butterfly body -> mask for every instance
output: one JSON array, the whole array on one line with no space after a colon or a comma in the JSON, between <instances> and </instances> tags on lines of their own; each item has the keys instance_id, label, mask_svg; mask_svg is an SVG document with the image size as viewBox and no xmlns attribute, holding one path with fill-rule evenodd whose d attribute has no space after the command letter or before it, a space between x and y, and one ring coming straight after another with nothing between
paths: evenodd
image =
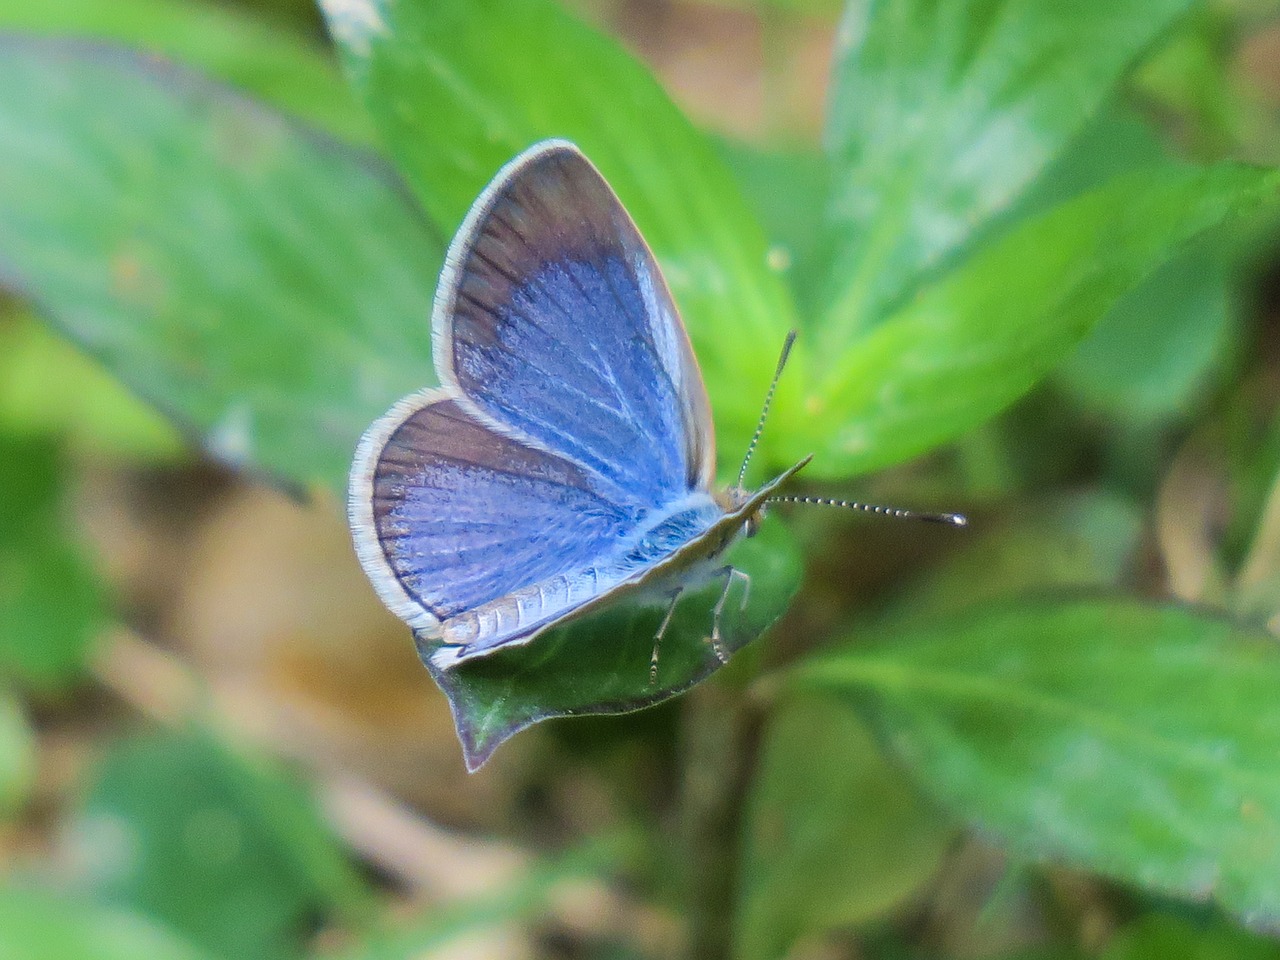
<instances>
[{"instance_id":1,"label":"butterfly body","mask_svg":"<svg viewBox=\"0 0 1280 960\"><path fill-rule=\"evenodd\" d=\"M348 510L358 555L380 597L426 641L432 664L441 670L503 648L532 641L547 630L621 598L669 597L714 573L721 553L756 519L766 498L803 463L757 492L714 491L714 434L707 397L688 338L655 260L612 190L576 147L561 140L535 146L504 167L477 200L448 252L432 319L433 355L442 386L408 396L375 423L360 441L352 471Z\"/></svg>"},{"instance_id":2,"label":"butterfly body","mask_svg":"<svg viewBox=\"0 0 1280 960\"><path fill-rule=\"evenodd\" d=\"M722 513L712 498L702 495L688 498L697 503L675 505L671 513L619 542L617 552L603 558L584 569L556 575L445 621L441 626L445 645L464 647L477 654L491 638L542 629L556 622L569 610L579 610L597 598L617 599L620 588L640 587L646 580L660 578L673 564L680 548L698 540Z\"/></svg>"},{"instance_id":3,"label":"butterfly body","mask_svg":"<svg viewBox=\"0 0 1280 960\"><path fill-rule=\"evenodd\" d=\"M669 598L674 592L695 587L714 578L722 552L757 519L762 503L793 470L748 498L695 493L619 546L618 553L573 574L560 574L443 621L440 627L441 648L432 660L440 668L480 655L509 642L510 637L519 635L524 643L561 622L569 612L579 617L609 602ZM726 511L721 501L729 499L735 508Z\"/></svg>"}]
</instances>

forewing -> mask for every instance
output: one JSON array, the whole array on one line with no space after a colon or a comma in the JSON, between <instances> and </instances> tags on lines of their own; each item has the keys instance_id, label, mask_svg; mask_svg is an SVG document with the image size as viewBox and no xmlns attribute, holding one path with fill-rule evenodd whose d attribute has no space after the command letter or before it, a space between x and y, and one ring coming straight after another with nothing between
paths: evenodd
<instances>
[{"instance_id":1,"label":"forewing","mask_svg":"<svg viewBox=\"0 0 1280 960\"><path fill-rule=\"evenodd\" d=\"M714 437L706 393L689 341L657 264L618 198L589 161L571 144L553 140L530 149L507 165L478 199L450 249L434 313L435 354L442 382L456 384L468 402L497 426L575 462L613 485L621 496L648 507L669 503L691 489L707 489L714 472Z\"/></svg>"},{"instance_id":2,"label":"forewing","mask_svg":"<svg viewBox=\"0 0 1280 960\"><path fill-rule=\"evenodd\" d=\"M581 571L606 554L637 521L632 510L607 498L589 472L570 462L496 432L469 415L447 392L435 391L405 401L375 425L362 443L353 469L349 509L360 560L385 603L414 628L433 635L440 621L561 573Z\"/></svg>"}]
</instances>

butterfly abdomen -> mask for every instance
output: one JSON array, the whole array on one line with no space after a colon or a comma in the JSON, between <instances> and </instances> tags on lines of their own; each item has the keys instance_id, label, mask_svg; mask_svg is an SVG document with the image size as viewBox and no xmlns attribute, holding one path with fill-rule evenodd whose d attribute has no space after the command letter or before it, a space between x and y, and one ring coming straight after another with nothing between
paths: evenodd
<instances>
[{"instance_id":1,"label":"butterfly abdomen","mask_svg":"<svg viewBox=\"0 0 1280 960\"><path fill-rule=\"evenodd\" d=\"M450 659L463 659L521 638L528 638L566 617L582 611L607 593L621 587L638 588L653 579L679 571L669 569L663 561L671 558L723 515L708 495L697 493L657 515L615 553L582 570L549 577L444 620L441 626L441 638L446 646L455 648Z\"/></svg>"},{"instance_id":2,"label":"butterfly abdomen","mask_svg":"<svg viewBox=\"0 0 1280 960\"><path fill-rule=\"evenodd\" d=\"M557 620L592 597L616 584L616 579L611 582L602 575L603 571L593 567L580 573L556 575L449 618L442 625L442 638L446 644L470 648L477 652L520 636L530 634Z\"/></svg>"}]
</instances>

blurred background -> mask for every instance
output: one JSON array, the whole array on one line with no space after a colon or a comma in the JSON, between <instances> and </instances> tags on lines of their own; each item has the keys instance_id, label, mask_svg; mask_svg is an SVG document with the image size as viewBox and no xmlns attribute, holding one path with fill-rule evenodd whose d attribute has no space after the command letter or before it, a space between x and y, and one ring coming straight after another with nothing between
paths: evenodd
<instances>
[{"instance_id":1,"label":"blurred background","mask_svg":"<svg viewBox=\"0 0 1280 960\"><path fill-rule=\"evenodd\" d=\"M683 730L716 719L714 693L621 718L554 720L514 738L476 776L465 773L446 702L418 662L406 627L382 609L357 566L339 505L324 495L301 498L203 459L169 423L40 321L19 295L0 296L0 875L0 957L398 958L648 958L688 949L680 798L691 788ZM840 493L909 504L921 499L971 511L975 528L965 541L825 513L792 518L810 558L805 589L783 626L767 639L770 661L784 663L837 623L866 622L1026 583L1098 585L1222 606L1265 624L1278 607L1280 546L1280 262L1273 229L1264 223L1199 240L1027 398L956 445ZM931 805L850 716L827 717L817 705L805 729L768 732L780 741L834 728L858 747L847 795L847 848L827 915L797 925L784 951L795 958L1280 956L1280 946L1203 908L1170 902L1073 870L1019 862ZM769 190L777 169L799 170L819 149L828 64L840 6L831 0L575 0L572 7L641 57L698 125L713 131L773 230L803 247L808 215ZM1099 134L1098 158L1155 145L1198 161L1234 158L1280 166L1280 9L1273 3L1228 0L1207 4L1160 42L1128 80L1114 119ZM339 91L319 14L306 0L173 0L0 2L0 28L120 39L246 83L284 56L315 65L317 83ZM356 142L371 136L357 109L333 102L331 127ZM702 904L729 917L733 902Z\"/></svg>"}]
</instances>

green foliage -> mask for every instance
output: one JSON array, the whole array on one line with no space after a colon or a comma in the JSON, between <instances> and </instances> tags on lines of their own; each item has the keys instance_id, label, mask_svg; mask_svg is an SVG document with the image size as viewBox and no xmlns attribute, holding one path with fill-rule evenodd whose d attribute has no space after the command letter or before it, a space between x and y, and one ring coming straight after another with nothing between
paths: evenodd
<instances>
[{"instance_id":1,"label":"green foliage","mask_svg":"<svg viewBox=\"0 0 1280 960\"><path fill-rule=\"evenodd\" d=\"M899 754L936 796L988 834L999 837L1027 857L1070 862L1162 893L1217 901L1249 923L1274 926L1280 902L1276 865L1280 860L1280 762L1274 742L1280 719L1273 692L1280 679L1280 660L1271 637L1195 611L1121 600L1042 600L999 604L898 635L858 638L796 668L795 685L846 695L867 709Z\"/></svg>"},{"instance_id":2,"label":"green foliage","mask_svg":"<svg viewBox=\"0 0 1280 960\"><path fill-rule=\"evenodd\" d=\"M364 141L372 135L366 118L323 49L269 17L249 17L207 0L43 0L37 5L18 0L0 0L0 28L25 30L47 35L72 35L125 42L189 63L344 137Z\"/></svg>"},{"instance_id":3,"label":"green foliage","mask_svg":"<svg viewBox=\"0 0 1280 960\"><path fill-rule=\"evenodd\" d=\"M764 745L748 813L737 940L741 960L762 960L786 955L796 939L876 919L922 887L937 870L956 831L951 820L921 798L909 780L883 756L868 731L849 707L833 698L809 696L786 701L774 715Z\"/></svg>"},{"instance_id":4,"label":"green foliage","mask_svg":"<svg viewBox=\"0 0 1280 960\"><path fill-rule=\"evenodd\" d=\"M722 577L703 587L687 591L679 601L663 641L656 683L648 682L654 641L665 607L616 605L557 629L532 644L477 659L445 672L431 667L437 682L449 697L469 770L478 768L502 742L533 723L550 717L600 713L621 713L657 703L688 689L720 667L709 640L713 608L725 586ZM766 630L783 614L798 586L803 566L794 542L782 526L769 523L754 537L732 545L724 560L752 578L745 596L740 581L733 586L722 622L723 650L731 656Z\"/></svg>"},{"instance_id":5,"label":"green foliage","mask_svg":"<svg viewBox=\"0 0 1280 960\"><path fill-rule=\"evenodd\" d=\"M127 390L102 366L30 315L16 314L9 317L0 316L0 431L20 437L44 437L63 441L72 449L125 456L131 459L160 461L177 459L186 450L181 437L173 425ZM67 383L75 383L76 390L65 389Z\"/></svg>"},{"instance_id":6,"label":"green foliage","mask_svg":"<svg viewBox=\"0 0 1280 960\"><path fill-rule=\"evenodd\" d=\"M1217 232L1197 240L1123 297L1061 369L1062 384L1088 407L1109 414L1122 413L1136 420L1185 416L1221 376L1222 370L1238 357L1242 326L1238 241Z\"/></svg>"},{"instance_id":7,"label":"green foliage","mask_svg":"<svg viewBox=\"0 0 1280 960\"><path fill-rule=\"evenodd\" d=\"M1274 960L1280 956L1280 945L1269 939L1253 936L1237 929L1213 922L1197 924L1166 915L1155 914L1132 925L1120 933L1104 954L1104 960Z\"/></svg>"},{"instance_id":8,"label":"green foliage","mask_svg":"<svg viewBox=\"0 0 1280 960\"><path fill-rule=\"evenodd\" d=\"M1190 0L1120 0L1062 5L1029 0L968 0L943 4L929 0L875 0L849 5L839 33L826 139L836 173L829 212L833 228L832 265L823 298L823 342L839 347L882 316L884 308L918 284L919 278L962 250L988 219L1008 208L1109 97L1122 71L1190 4Z\"/></svg>"},{"instance_id":9,"label":"green foliage","mask_svg":"<svg viewBox=\"0 0 1280 960\"><path fill-rule=\"evenodd\" d=\"M52 440L18 440L0 434L0 585L0 678L48 689L64 685L79 673L98 630L105 624L102 590L65 524L58 451Z\"/></svg>"},{"instance_id":10,"label":"green foliage","mask_svg":"<svg viewBox=\"0 0 1280 960\"><path fill-rule=\"evenodd\" d=\"M297 945L315 909L348 909L358 904L363 890L302 791L278 773L246 759L202 735L172 735L122 743L105 759L79 810L75 830L91 868L85 883L98 899L154 916L212 954L249 960L297 955Z\"/></svg>"},{"instance_id":11,"label":"green foliage","mask_svg":"<svg viewBox=\"0 0 1280 960\"><path fill-rule=\"evenodd\" d=\"M1159 422L1188 414L1234 358L1244 322L1240 272L1246 251L1259 245L1258 231L1234 223L1195 239L1118 300L1055 375L1056 382L1086 408L1112 417L1122 416L1138 422ZM1035 183L1018 208L1021 213L1048 208L1124 174L1138 174L1177 162L1152 129L1132 108L1114 102L1096 116Z\"/></svg>"},{"instance_id":12,"label":"green foliage","mask_svg":"<svg viewBox=\"0 0 1280 960\"><path fill-rule=\"evenodd\" d=\"M0 819L7 819L19 811L31 791L36 772L36 748L34 734L20 702L15 696L0 691Z\"/></svg>"},{"instance_id":13,"label":"green foliage","mask_svg":"<svg viewBox=\"0 0 1280 960\"><path fill-rule=\"evenodd\" d=\"M154 960L211 960L211 956L186 943L153 921L128 911L78 902L34 890L9 888L0 890L0 956L17 960L137 960L142 956Z\"/></svg>"},{"instance_id":14,"label":"green foliage","mask_svg":"<svg viewBox=\"0 0 1280 960\"><path fill-rule=\"evenodd\" d=\"M777 648L799 661L751 685L776 648L740 659L730 691L764 713L759 755L723 786L742 810L732 911L739 960L769 960L876 924L874 957L916 956L891 920L945 868L962 824L1023 862L1076 867L1135 889L1135 918L1098 954L1112 960L1275 956L1275 945L1238 928L1280 926L1280 655L1260 623L1276 628L1280 511L1275 409L1230 380L1251 358L1241 278L1280 204L1280 169L1185 162L1133 105L1133 88L1197 125L1181 138L1203 157L1235 156L1254 122L1228 79L1230 17L1183 1L879 0L850 3L837 38L825 146L732 143L697 129L621 44L547 0L321 0L350 87L311 38L225 7L170 0L0 2L0 26L98 38L90 43L12 34L0 39L0 281L88 359L6 304L0 334L0 810L10 816L32 796L34 731L12 689L64 687L78 678L104 618L101 591L65 530L63 449L136 457L172 454L174 435L102 377L115 377L219 461L288 486L340 495L357 436L397 398L434 381L427 320L446 243L484 183L514 154L546 136L574 139L613 184L655 251L688 324L714 405L723 473L737 466L786 331L802 331L756 469L817 454L805 477L839 480L935 454L894 476L930 492L968 482L971 498L1050 483L1015 506L977 503L974 530L939 535L952 552L855 610L838 561L861 544L814 544L827 580L779 630ZM626 857L606 842L543 861L506 892L373 937L360 928L365 888L295 785L203 736L180 734L112 749L75 813L80 842L125 843L129 857L92 859L83 902L10 887L0 893L0 957L300 957L316 917L344 926L349 957L412 957L465 933L549 909L556 884L615 869ZM523 728L550 717L635 710L683 693L720 667L706 642L718 582L684 596L665 638L657 684L647 674L660 608L619 606L435 677L448 696L470 768ZM1222 515L1207 509L1198 556L1227 612L1131 599L1136 584L1153 593L1182 500L1147 488L1168 466L1165 433L1193 421L1224 475ZM726 648L739 652L781 618L801 584L800 549L773 516L728 558L753 578L749 602L725 608ZM182 67L99 42L105 37L171 55L270 102L268 108ZM682 803L734 761L681 745L703 769L686 770ZM824 10L824 0L770 0L765 26ZM1174 918L1164 898L1213 902L1193 918ZM1027 956L1078 957L1078 943Z\"/></svg>"},{"instance_id":15,"label":"green foliage","mask_svg":"<svg viewBox=\"0 0 1280 960\"><path fill-rule=\"evenodd\" d=\"M613 42L567 15L554 0L500 0L482 5L466 0L391 0L375 3L321 2L358 91L362 94L386 145L429 216L451 235L480 191L501 165L536 140L560 136L576 142L609 180L656 255L684 319L709 385L721 447L734 460L746 446L778 352L796 317L784 285L768 266L762 231L710 141L679 112L645 69ZM714 390L716 384L734 384L734 389Z\"/></svg>"},{"instance_id":16,"label":"green foliage","mask_svg":"<svg viewBox=\"0 0 1280 960\"><path fill-rule=\"evenodd\" d=\"M720 152L740 183L762 224L770 241L769 256L771 264L789 280L796 299L803 306L816 285L822 266L823 238L813 225L822 221L829 188L830 170L825 158L815 149L792 148L766 151L735 141L724 140L718 144Z\"/></svg>"},{"instance_id":17,"label":"green foliage","mask_svg":"<svg viewBox=\"0 0 1280 960\"><path fill-rule=\"evenodd\" d=\"M429 311L432 278L443 257L440 241L407 206L394 180L374 159L308 133L235 95L175 70L90 46L8 37L0 61L0 124L24 134L0 139L0 265L37 308L143 396L170 414L222 461L299 484L342 489L356 439L370 420L424 380L431 370L423 320Z\"/></svg>"},{"instance_id":18,"label":"green foliage","mask_svg":"<svg viewBox=\"0 0 1280 960\"><path fill-rule=\"evenodd\" d=\"M1119 177L1106 185L1025 220L974 255L961 267L920 290L906 305L857 342L824 377L829 395L817 409L838 414L821 437L803 438L820 451L816 461L824 471L857 472L894 463L933 448L984 421L1028 390L1071 350L1138 280L1160 266L1187 240L1231 216L1246 214L1276 202L1280 173L1243 167L1192 168L1174 167Z\"/></svg>"}]
</instances>

